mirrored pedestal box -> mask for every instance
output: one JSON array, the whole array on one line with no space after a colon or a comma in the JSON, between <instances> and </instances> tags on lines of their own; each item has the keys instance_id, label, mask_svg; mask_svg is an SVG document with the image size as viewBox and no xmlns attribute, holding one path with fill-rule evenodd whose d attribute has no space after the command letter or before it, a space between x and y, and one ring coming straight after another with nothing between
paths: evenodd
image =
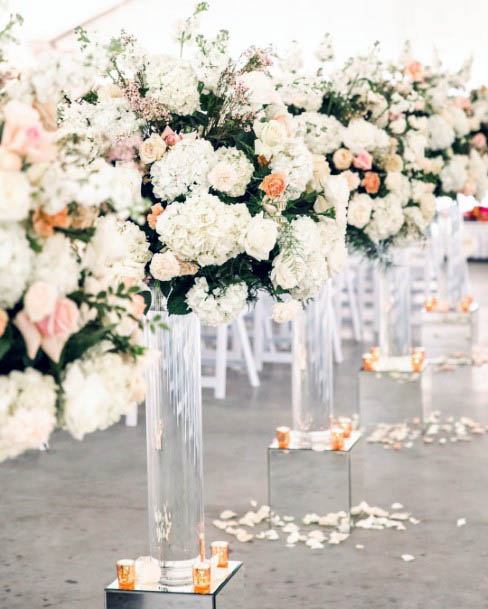
<instances>
[{"instance_id":1,"label":"mirrored pedestal box","mask_svg":"<svg viewBox=\"0 0 488 609\"><path fill-rule=\"evenodd\" d=\"M243 609L245 605L243 598L244 588L242 562L229 561L229 567L225 569L212 568L212 578L210 590L207 594L201 594L195 593L192 585L175 587L170 587L157 584L141 586L133 590L120 590L116 580L105 589L106 609Z\"/></svg>"},{"instance_id":2,"label":"mirrored pedestal box","mask_svg":"<svg viewBox=\"0 0 488 609\"><path fill-rule=\"evenodd\" d=\"M434 311L430 312L422 311L422 343L429 358L434 358L446 356L472 356L474 347L478 345L479 331L479 307L478 303L473 303L468 312L454 311L442 312Z\"/></svg>"},{"instance_id":3,"label":"mirrored pedestal box","mask_svg":"<svg viewBox=\"0 0 488 609\"><path fill-rule=\"evenodd\" d=\"M278 514L282 517L291 516L300 519L307 514L314 513L324 517L327 513L345 511L350 516L351 505L352 459L354 448L361 436L360 432L354 430L345 441L343 450L332 450L321 445L303 448L293 444L293 434L289 449L279 449L276 440L268 447L268 499L272 514Z\"/></svg>"},{"instance_id":4,"label":"mirrored pedestal box","mask_svg":"<svg viewBox=\"0 0 488 609\"><path fill-rule=\"evenodd\" d=\"M432 368L426 363L421 372L405 370L405 366L399 365L395 370L394 363L391 370L371 371L360 370L358 381L358 395L360 424L362 428L374 426L381 423L390 424L396 424L414 419L425 420L431 412L432 384Z\"/></svg>"}]
</instances>

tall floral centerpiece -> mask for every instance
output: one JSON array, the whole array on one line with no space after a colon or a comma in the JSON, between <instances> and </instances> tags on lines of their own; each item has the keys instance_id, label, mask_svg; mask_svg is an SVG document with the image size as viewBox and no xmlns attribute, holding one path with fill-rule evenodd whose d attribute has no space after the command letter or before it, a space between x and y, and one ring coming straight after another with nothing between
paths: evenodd
<instances>
[{"instance_id":1,"label":"tall floral centerpiece","mask_svg":"<svg viewBox=\"0 0 488 609\"><path fill-rule=\"evenodd\" d=\"M2 65L0 107L0 400L0 461L46 445L53 430L58 426L66 429L76 438L115 423L134 403L143 399L144 389L140 360L144 350L141 339L141 320L145 301L139 293L149 253L145 235L136 225L125 220L135 202L131 188L125 188L119 170L99 157L86 154L91 144L83 137L66 137L57 125L55 108L62 94L61 83L70 84L53 53L50 72L39 64L19 74L6 64Z\"/></svg>"},{"instance_id":2,"label":"tall floral centerpiece","mask_svg":"<svg viewBox=\"0 0 488 609\"><path fill-rule=\"evenodd\" d=\"M142 177L142 193L148 210L138 219L148 238L152 255L146 274L154 296L151 316L163 317L170 332L148 334L149 346L159 353L148 373L147 425L149 488L149 520L151 553L161 561L164 583L173 584L189 581L203 531L200 363L199 321L212 325L229 322L263 289L277 300L281 317L297 309L296 301L306 301L316 295L344 254L344 228L334 209L318 211L314 208L321 168L315 166L313 156L297 133L297 125L280 100L268 75L269 53L252 47L236 61L227 54L227 34L221 31L213 41L194 33L194 19L206 7L202 3L178 31L181 52L192 45L191 57L145 54L131 37L124 35L105 47L108 59L104 83L67 104L63 111L66 129L74 133L87 133L97 152L117 165L136 167Z\"/></svg>"}]
</instances>

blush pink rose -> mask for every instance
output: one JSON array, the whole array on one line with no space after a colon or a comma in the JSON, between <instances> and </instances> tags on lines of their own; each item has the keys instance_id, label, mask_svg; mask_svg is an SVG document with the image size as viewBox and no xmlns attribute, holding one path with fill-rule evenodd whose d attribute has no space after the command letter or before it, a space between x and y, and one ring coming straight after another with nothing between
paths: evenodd
<instances>
[{"instance_id":1,"label":"blush pink rose","mask_svg":"<svg viewBox=\"0 0 488 609\"><path fill-rule=\"evenodd\" d=\"M161 135L162 139L163 139L167 146L172 146L181 141L182 137L175 132L168 126L166 126Z\"/></svg>"},{"instance_id":2,"label":"blush pink rose","mask_svg":"<svg viewBox=\"0 0 488 609\"><path fill-rule=\"evenodd\" d=\"M481 132L479 132L474 135L471 139L471 143L477 150L484 149L487 145L487 139L485 135Z\"/></svg>"},{"instance_id":3,"label":"blush pink rose","mask_svg":"<svg viewBox=\"0 0 488 609\"><path fill-rule=\"evenodd\" d=\"M361 150L353 159L353 165L355 168L367 171L371 170L373 158L371 154L365 150Z\"/></svg>"},{"instance_id":4,"label":"blush pink rose","mask_svg":"<svg viewBox=\"0 0 488 609\"><path fill-rule=\"evenodd\" d=\"M53 159L56 152L54 141L54 134L47 132L42 125L38 112L30 106L26 104L12 100L5 105L4 112L5 122L2 136L1 145L10 152L14 153L25 158L30 162L44 162Z\"/></svg>"},{"instance_id":5,"label":"blush pink rose","mask_svg":"<svg viewBox=\"0 0 488 609\"><path fill-rule=\"evenodd\" d=\"M78 308L75 303L71 300L67 298L62 298L57 301L53 312L45 317L40 321L35 324L42 337L49 338L58 335L66 335L66 338L76 330L79 314Z\"/></svg>"}]
</instances>

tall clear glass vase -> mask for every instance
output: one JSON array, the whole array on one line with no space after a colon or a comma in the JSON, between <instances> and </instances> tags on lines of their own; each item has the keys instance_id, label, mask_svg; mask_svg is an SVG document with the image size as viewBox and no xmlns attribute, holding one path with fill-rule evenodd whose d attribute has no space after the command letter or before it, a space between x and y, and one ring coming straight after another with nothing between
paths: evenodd
<instances>
[{"instance_id":1,"label":"tall clear glass vase","mask_svg":"<svg viewBox=\"0 0 488 609\"><path fill-rule=\"evenodd\" d=\"M437 201L437 217L431 229L432 248L437 284L437 295L440 305L456 308L463 297L467 295L467 262L464 253L462 234L463 226L463 216L458 202L449 197L440 197Z\"/></svg>"},{"instance_id":2,"label":"tall clear glass vase","mask_svg":"<svg viewBox=\"0 0 488 609\"><path fill-rule=\"evenodd\" d=\"M315 300L308 304L293 323L292 364L292 396L293 428L297 443L304 446L308 446L325 438L333 412L333 372L332 349L332 290L330 280Z\"/></svg>"},{"instance_id":3,"label":"tall clear glass vase","mask_svg":"<svg viewBox=\"0 0 488 609\"><path fill-rule=\"evenodd\" d=\"M166 300L158 290L153 290L153 303L147 317L145 336L150 353L147 372L146 421L149 531L150 554L161 562L161 583L168 585L182 585L192 582L192 566L199 554L199 544L204 531L202 442L200 323L194 314L179 316L167 315ZM154 327L157 316L168 328Z\"/></svg>"},{"instance_id":4,"label":"tall clear glass vase","mask_svg":"<svg viewBox=\"0 0 488 609\"><path fill-rule=\"evenodd\" d=\"M407 251L398 250L393 252L391 264L387 266L381 265L376 268L376 277L375 286L376 296L375 300L376 342L382 357L394 357L410 355L412 343L411 324L411 293L410 270L407 261Z\"/></svg>"}]
</instances>

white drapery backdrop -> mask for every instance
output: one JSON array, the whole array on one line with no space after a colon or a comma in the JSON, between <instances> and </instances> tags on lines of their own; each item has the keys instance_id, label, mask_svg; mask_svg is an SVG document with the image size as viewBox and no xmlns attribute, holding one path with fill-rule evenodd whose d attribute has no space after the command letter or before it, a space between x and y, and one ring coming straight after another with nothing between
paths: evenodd
<instances>
[{"instance_id":1,"label":"white drapery backdrop","mask_svg":"<svg viewBox=\"0 0 488 609\"><path fill-rule=\"evenodd\" d=\"M487 40L488 2L484 0L352 0L345 2L326 0L301 0L297 2L288 2L281 0L247 0L240 2L229 0L210 0L210 11L202 18L202 32L211 33L221 28L229 29L232 39L232 49L236 54L251 44L262 46L272 45L283 48L291 40L298 40L304 45L306 59L311 62L314 48L325 32L331 32L335 44L337 60L341 61L352 55L366 50L377 40L381 42L382 53L385 58L397 59L406 38L411 40L417 57L422 61L430 62L434 46L448 68L458 68L468 55L473 55L472 85L479 85L488 82L488 44ZM145 46L155 51L169 51L174 49L172 32L175 21L190 14L196 0L84 0L80 2L67 2L63 0L10 0L10 9L25 16L24 38L31 41L44 42L60 38L59 45L70 45L70 38L62 35L81 23L93 20L87 27L108 35L115 34L124 29L138 37Z\"/></svg>"}]
</instances>

